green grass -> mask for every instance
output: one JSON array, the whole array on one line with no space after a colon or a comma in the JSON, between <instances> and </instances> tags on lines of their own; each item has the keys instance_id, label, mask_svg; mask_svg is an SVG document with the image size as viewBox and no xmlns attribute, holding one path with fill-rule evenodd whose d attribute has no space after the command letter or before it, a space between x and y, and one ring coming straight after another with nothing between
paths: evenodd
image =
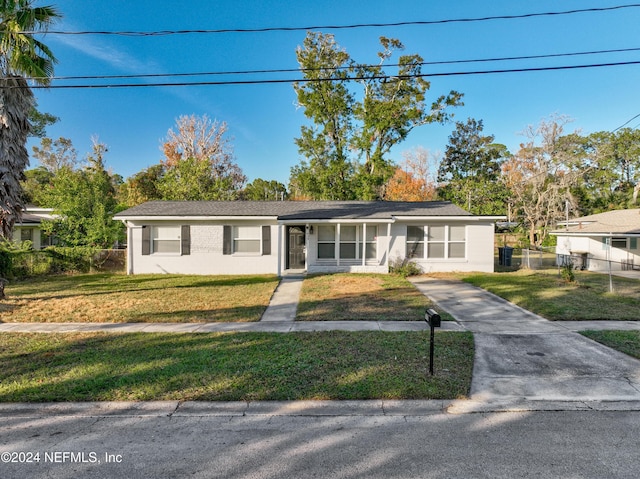
<instances>
[{"instance_id":1,"label":"green grass","mask_svg":"<svg viewBox=\"0 0 640 479\"><path fill-rule=\"evenodd\" d=\"M640 331L609 331L585 331L581 333L585 336L596 341L640 360Z\"/></svg>"},{"instance_id":2,"label":"green grass","mask_svg":"<svg viewBox=\"0 0 640 479\"><path fill-rule=\"evenodd\" d=\"M360 320L383 321L424 321L424 310L434 305L406 279L396 275L384 274L364 274L343 273L307 277L304 281L296 320L311 321ZM450 319L448 315L442 319Z\"/></svg>"},{"instance_id":3,"label":"green grass","mask_svg":"<svg viewBox=\"0 0 640 479\"><path fill-rule=\"evenodd\" d=\"M556 269L551 270L535 271L524 270L510 273L478 273L457 275L463 280L487 290L539 315L551 320L640 320L640 281L626 278L615 278L614 293L608 292L608 277L601 274L575 271L576 281L569 284L560 278Z\"/></svg>"},{"instance_id":4,"label":"green grass","mask_svg":"<svg viewBox=\"0 0 640 479\"><path fill-rule=\"evenodd\" d=\"M123 334L89 333L44 334L6 333L0 336L0 402L142 400L215 400L394 399L452 399L466 396L469 392L473 362L473 339L470 333L438 332L436 336L435 376L428 376L428 332L319 332L278 334L256 333L167 334L145 333Z\"/></svg>"},{"instance_id":5,"label":"green grass","mask_svg":"<svg viewBox=\"0 0 640 479\"><path fill-rule=\"evenodd\" d=\"M146 275L136 275L132 276L104 273L61 276L50 276L12 283L6 289L7 299L0 302L0 321L9 322L197 322L258 321L266 308L279 280L275 275L232 276Z\"/></svg>"}]
</instances>

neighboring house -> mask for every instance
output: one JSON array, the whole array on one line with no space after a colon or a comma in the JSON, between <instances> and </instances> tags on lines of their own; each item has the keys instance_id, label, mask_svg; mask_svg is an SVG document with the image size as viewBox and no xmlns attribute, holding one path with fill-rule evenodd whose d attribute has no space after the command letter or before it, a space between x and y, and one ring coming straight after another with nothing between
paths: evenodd
<instances>
[{"instance_id":1,"label":"neighboring house","mask_svg":"<svg viewBox=\"0 0 640 479\"><path fill-rule=\"evenodd\" d=\"M115 219L121 220L127 225L128 273L250 274L271 273L280 275L287 271L328 272L388 272L390 261L409 258L419 264L425 272L462 271L494 271L494 224L497 217L475 216L448 202L277 201L195 201L191 202L155 201L142 204L115 215Z\"/></svg>"},{"instance_id":2,"label":"neighboring house","mask_svg":"<svg viewBox=\"0 0 640 479\"><path fill-rule=\"evenodd\" d=\"M550 232L557 237L556 252L559 264L565 264L570 257L575 267L595 271L607 271L610 265L612 270L640 269L640 250L638 246L640 235L640 209L630 209L626 210L617 210L583 217L563 222L558 225L566 228Z\"/></svg>"},{"instance_id":3,"label":"neighboring house","mask_svg":"<svg viewBox=\"0 0 640 479\"><path fill-rule=\"evenodd\" d=\"M41 228L41 222L44 220L50 220L54 218L53 209L36 207L32 205L27 205L26 209L23 211L21 221L14 223L13 238L15 242L20 243L26 241L31 241L33 249L37 250L44 248L53 244L52 238L44 234Z\"/></svg>"}]
</instances>

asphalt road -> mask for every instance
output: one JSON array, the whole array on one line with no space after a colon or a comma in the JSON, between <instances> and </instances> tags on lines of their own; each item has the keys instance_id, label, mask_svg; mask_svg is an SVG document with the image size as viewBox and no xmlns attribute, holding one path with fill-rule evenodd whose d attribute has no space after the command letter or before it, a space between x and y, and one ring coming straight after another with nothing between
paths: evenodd
<instances>
[{"instance_id":1,"label":"asphalt road","mask_svg":"<svg viewBox=\"0 0 640 479\"><path fill-rule=\"evenodd\" d=\"M286 411L274 409L244 415L222 410L208 411L204 405L178 414L149 411L104 412L100 415L58 412L45 414L29 410L12 413L6 408L0 416L0 477L4 479L44 478L52 479L83 478L253 478L257 479L348 478L637 478L640 468L640 411L605 411L607 410L503 412L454 414L443 411L438 406L402 411L402 404L394 411L349 409L347 404L338 405L340 409L317 412L297 409L293 402Z\"/></svg>"}]
</instances>

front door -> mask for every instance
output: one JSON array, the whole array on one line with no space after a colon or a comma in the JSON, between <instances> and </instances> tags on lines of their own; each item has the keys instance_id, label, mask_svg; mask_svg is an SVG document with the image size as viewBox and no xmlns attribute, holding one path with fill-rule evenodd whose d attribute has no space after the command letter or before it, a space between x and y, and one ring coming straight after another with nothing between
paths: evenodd
<instances>
[{"instance_id":1,"label":"front door","mask_svg":"<svg viewBox=\"0 0 640 479\"><path fill-rule=\"evenodd\" d=\"M304 227L294 226L296 227L289 227L288 232L288 269L305 269L305 238Z\"/></svg>"}]
</instances>

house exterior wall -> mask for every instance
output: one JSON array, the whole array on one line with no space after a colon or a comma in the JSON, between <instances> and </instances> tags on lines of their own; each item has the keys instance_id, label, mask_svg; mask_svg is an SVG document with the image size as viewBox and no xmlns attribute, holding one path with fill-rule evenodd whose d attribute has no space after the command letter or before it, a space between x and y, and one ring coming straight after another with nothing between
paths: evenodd
<instances>
[{"instance_id":1,"label":"house exterior wall","mask_svg":"<svg viewBox=\"0 0 640 479\"><path fill-rule=\"evenodd\" d=\"M233 274L278 274L278 226L275 222L235 221L221 222L209 221L195 222L194 221L158 221L128 222L128 265L127 269L130 274L162 273L179 274ZM152 252L147 255L142 255L143 227L166 226L175 226L177 225L190 225L190 250L188 255L177 253L162 253ZM253 253L239 253L223 254L223 236L225 226L253 226L257 227L268 226L271 233L271 254Z\"/></svg>"},{"instance_id":2,"label":"house exterior wall","mask_svg":"<svg viewBox=\"0 0 640 479\"><path fill-rule=\"evenodd\" d=\"M128 273L133 274L164 273L177 274L281 274L286 270L288 257L287 240L288 224L277 224L276 219L220 221L211 220L183 221L177 219L164 221L152 220L128 221ZM430 220L368 223L351 221L347 222L301 223L295 225L305 228L306 270L310 273L350 272L359 273L388 273L390 261L405 259L407 252L407 227L412 226L463 226L465 234L464 257L456 258L431 258L425 257L412 259L426 272L472 271L493 272L494 224L490 221L485 222L458 220ZM246 226L259 228L268 227L270 239L270 254L230 252L225 250L225 229L234 226ZM153 252L153 245L144 252L144 229L188 226L189 237L188 254L183 254L179 251L167 252ZM359 228L356 258L340 258L340 233L343 226ZM334 244L335 252L332 258L321 258L318 252L320 226L329 224L335 228ZM362 258L362 252L367 250L367 239L362 243L363 236L371 235L373 227L376 233L374 242L369 236L369 252L375 243L375 257ZM183 238L176 238L174 243L180 242Z\"/></svg>"},{"instance_id":3,"label":"house exterior wall","mask_svg":"<svg viewBox=\"0 0 640 479\"><path fill-rule=\"evenodd\" d=\"M621 235L613 237L620 238L624 237L627 238L627 248L611 247L607 247L603 240L603 236L580 236L557 234L557 239L556 254L560 256L567 256L572 255L575 257L583 254L587 254L588 262L588 270L593 271L609 271L609 261L611 270L620 270L625 269L626 265L640 265L640 238ZM576 261L574 258L574 265Z\"/></svg>"},{"instance_id":4,"label":"house exterior wall","mask_svg":"<svg viewBox=\"0 0 640 479\"><path fill-rule=\"evenodd\" d=\"M459 221L447 221L430 220L426 221L398 223L392 224L392 240L390 250L391 261L407 258L407 231L409 226L427 227L432 226L465 226L465 251L464 258L429 258L427 252L421 257L410 259L421 267L424 273L461 271L462 272L470 271L489 272L494 272L494 222L482 222L466 223Z\"/></svg>"}]
</instances>

